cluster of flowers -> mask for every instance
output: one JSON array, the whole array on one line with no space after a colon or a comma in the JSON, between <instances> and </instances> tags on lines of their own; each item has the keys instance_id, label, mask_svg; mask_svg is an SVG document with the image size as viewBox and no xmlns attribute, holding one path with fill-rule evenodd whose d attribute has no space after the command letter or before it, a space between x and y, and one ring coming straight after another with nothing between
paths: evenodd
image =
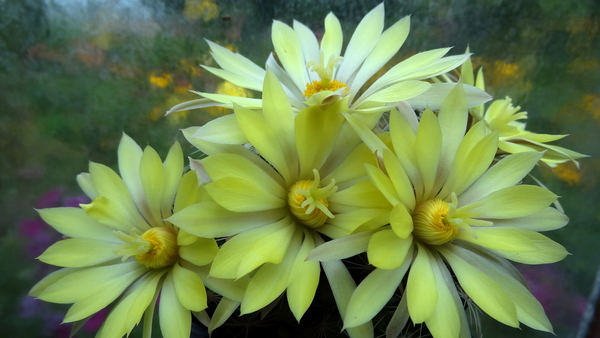
<instances>
[{"instance_id":1,"label":"cluster of flowers","mask_svg":"<svg viewBox=\"0 0 600 338\"><path fill-rule=\"evenodd\" d=\"M90 163L89 171L76 179L93 202L75 207L38 210L43 219L68 238L55 243L39 257L41 261L64 268L49 275L32 288L31 295L52 303L72 303L64 322L81 321L115 301L97 337L120 337L130 333L143 317L143 337L150 337L156 304L162 333L167 338L189 337L193 313L213 332L239 307L241 315L264 309L285 293L291 311L299 322L313 301L322 269L330 286L346 330L351 337L373 337L372 319L401 289L401 299L387 327L387 336L396 337L408 322L424 324L435 338L471 336L463 303L466 297L498 322L517 328L520 322L535 329L553 332L543 309L509 260L529 264L553 263L566 257L566 249L538 232L564 227L569 218L552 206L558 197L542 186L519 184L537 163L552 166L584 156L547 143L563 136L535 134L524 130L526 114L513 107L509 98L495 101L485 111L482 105L491 98L483 89L483 73L474 74L468 54L444 57L449 47L419 53L395 65L372 83L371 79L397 52L410 32L408 16L384 31L383 3L367 14L357 27L342 57L342 29L333 13L325 18L325 33L320 44L314 34L298 21L291 27L275 20L272 29L274 51L263 69L242 56L209 41L214 58L221 68L203 68L235 85L262 92L262 100L199 92L202 98L176 106L169 112L220 105L234 112L203 125L182 130L187 140L208 156L189 160L190 171L185 173L181 145L174 144L163 162L152 147L141 148L125 134L118 148L119 175L105 165ZM342 260L365 252L374 270L357 285ZM210 318L207 313L207 288L223 297ZM460 66L461 81L454 81L450 72Z\"/></svg>"}]
</instances>

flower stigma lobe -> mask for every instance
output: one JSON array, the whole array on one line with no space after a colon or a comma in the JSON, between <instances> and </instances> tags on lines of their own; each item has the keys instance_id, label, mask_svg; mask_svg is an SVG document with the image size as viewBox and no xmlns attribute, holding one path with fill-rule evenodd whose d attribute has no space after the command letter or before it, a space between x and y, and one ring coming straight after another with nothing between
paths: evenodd
<instances>
[{"instance_id":1,"label":"flower stigma lobe","mask_svg":"<svg viewBox=\"0 0 600 338\"><path fill-rule=\"evenodd\" d=\"M327 199L337 191L337 186L335 186L335 180L333 180L326 187L320 188L320 176L317 170L313 168L314 180L302 180L295 183L290 189L288 195L288 202L290 210L295 217L303 224L311 228L317 228L324 224L328 218L333 218L335 217L328 208L329 205Z\"/></svg>"}]
</instances>

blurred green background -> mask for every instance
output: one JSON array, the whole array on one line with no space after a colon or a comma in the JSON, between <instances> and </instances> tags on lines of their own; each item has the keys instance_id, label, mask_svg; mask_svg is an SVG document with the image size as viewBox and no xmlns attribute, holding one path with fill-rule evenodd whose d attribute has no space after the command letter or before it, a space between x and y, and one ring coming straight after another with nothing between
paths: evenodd
<instances>
[{"instance_id":1,"label":"blurred green background","mask_svg":"<svg viewBox=\"0 0 600 338\"><path fill-rule=\"evenodd\" d=\"M362 17L380 1L262 0L243 1L223 0L0 0L0 205L2 217L0 229L0 329L11 337L68 337L69 327L59 324L67 307L43 304L25 296L32 285L52 269L33 259L60 236L37 218L34 208L74 205L82 201L74 176L86 169L89 160L116 167L116 149L123 131L142 145L150 144L163 155L176 138L181 142L187 155L193 155L194 149L182 139L179 129L205 122L227 112L221 107L162 116L172 105L196 98L188 89L251 96L257 95L222 81L199 67L200 63L214 66L204 37L246 56L261 66L271 50L270 28L273 18L291 24L293 19L303 22L321 36L324 16L332 10L343 24L346 42ZM600 237L599 179L600 167L600 2L593 0L572 1L450 0L400 0L385 2L387 27L406 15L411 15L411 35L392 63L432 48L454 46L451 54L460 54L470 45L475 66L484 66L488 91L496 98L513 97L513 103L529 113L528 129L536 132L571 135L557 144L592 156L581 160L580 170L570 164L558 166L554 171L536 169L536 175L557 195L571 221L566 228L547 234L573 253L560 263L547 266L521 268L554 324L557 337L585 337L581 324L599 265L598 244ZM552 337L526 328L512 329L485 321L485 337ZM83 329L81 336L92 335L101 317Z\"/></svg>"}]
</instances>

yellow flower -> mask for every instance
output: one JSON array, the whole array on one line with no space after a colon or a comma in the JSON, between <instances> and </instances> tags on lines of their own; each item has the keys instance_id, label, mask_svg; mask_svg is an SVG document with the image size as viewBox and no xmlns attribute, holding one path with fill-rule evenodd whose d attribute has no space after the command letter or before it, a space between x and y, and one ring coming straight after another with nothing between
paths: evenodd
<instances>
[{"instance_id":1,"label":"yellow flower","mask_svg":"<svg viewBox=\"0 0 600 338\"><path fill-rule=\"evenodd\" d=\"M220 138L234 140L228 144L210 143L190 136L203 130L208 133L212 130L209 125L184 131L190 141L208 155L197 164L199 174L208 178L206 189L212 200L191 206L172 216L169 221L190 233L204 237L229 237L220 249L211 267L210 275L214 277L234 279L248 275L252 276L241 306L241 314L253 312L265 307L286 291L289 307L298 321L312 302L320 275L319 262L306 261L308 252L323 242L320 233L332 238L344 237L359 228L370 229L383 226L391 209L382 194L368 180L362 163L375 164L375 158L364 144L359 145L348 154L335 146L354 132L349 128L344 128L344 117L337 113L345 107L345 102L339 101L326 109L319 107L309 107L295 114L281 85L273 73L268 71L264 83L263 113L236 106L230 119L239 124L236 131L233 124L227 125L231 135L212 135L213 139ZM337 281L331 287L340 295L339 300L346 303L355 284L339 260L322 265L329 276ZM257 153L245 147L247 142Z\"/></svg>"},{"instance_id":2,"label":"yellow flower","mask_svg":"<svg viewBox=\"0 0 600 338\"><path fill-rule=\"evenodd\" d=\"M579 163L575 160L588 156L565 148L547 143L566 137L568 135L561 135L539 134L527 131L526 126L527 112L520 112L520 106L514 107L510 98L506 98L493 101L484 113L484 105L476 106L470 111L474 118L475 122L484 120L492 131L498 131L499 139L499 144L498 146L500 154L511 154L523 152L537 151L544 152L540 161L551 167L556 167L559 163L572 162L578 167ZM472 63L469 58L461 67L461 75L463 83L473 85L485 91L485 86L483 70L481 67L476 76L474 76ZM468 47L465 53L469 53ZM445 80L450 81L446 76Z\"/></svg>"},{"instance_id":3,"label":"yellow flower","mask_svg":"<svg viewBox=\"0 0 600 338\"><path fill-rule=\"evenodd\" d=\"M350 113L382 113L399 101L407 100L415 109L440 104L451 88L450 84L431 84L422 80L448 72L463 63L468 58L468 54L443 57L451 48L442 48L417 54L395 65L367 88L362 88L398 51L408 36L411 18L405 17L384 31L385 12L383 2L369 12L360 22L342 56L343 35L340 23L332 12L325 19L325 33L320 43L314 33L302 23L294 21L293 28L279 21L274 21L271 32L275 53L280 64L272 54L266 62L266 67L275 73L281 83L295 111L314 105L327 105L342 98L347 98ZM206 70L238 86L257 91L262 91L265 70L243 56L209 41L213 57L221 68L203 66ZM168 113L189 109L204 108L217 105L231 109L235 103L250 109L261 109L261 100L209 93L197 92L202 98L175 106ZM488 100L487 95L473 87L468 87L470 106L478 105Z\"/></svg>"},{"instance_id":4,"label":"yellow flower","mask_svg":"<svg viewBox=\"0 0 600 338\"><path fill-rule=\"evenodd\" d=\"M483 118L487 123L491 130L498 131L499 135L499 148L502 152L510 154L533 151L544 151L541 161L551 167L556 167L559 163L572 162L578 167L579 163L575 160L588 156L565 148L547 143L561 139L568 135L561 135L539 134L525 130L526 124L518 120L524 120L528 117L526 112L519 112L520 106L514 107L511 98L507 97L503 100L496 100L492 102L486 111Z\"/></svg>"},{"instance_id":5,"label":"yellow flower","mask_svg":"<svg viewBox=\"0 0 600 338\"><path fill-rule=\"evenodd\" d=\"M198 185L198 179L193 171L183 175L183 156L178 142L172 146L164 164L153 148L147 147L143 150L128 136L124 134L119 145L119 167L122 178L111 169L101 164L90 162L90 172L78 175L78 183L93 201L78 208L55 208L39 210L41 218L67 237L48 248L39 258L43 262L64 268L49 275L33 287L30 294L45 301L57 303L73 303L65 317L64 322L81 321L115 301L117 301L96 337L121 337L129 333L144 316L144 336L149 337L157 296L161 295L159 310L161 331L165 337L189 337L191 325L191 311L202 311L208 306L203 278L207 280L207 268L199 268L211 263L218 249L214 239L198 238L183 231L163 219L184 208L203 199L206 194ZM226 290L219 290L231 297L240 299L243 292L231 293Z\"/></svg>"},{"instance_id":6,"label":"yellow flower","mask_svg":"<svg viewBox=\"0 0 600 338\"><path fill-rule=\"evenodd\" d=\"M350 299L344 322L346 327L353 327L370 320L386 305L407 273L406 289L394 318L410 318L413 323L424 323L435 338L469 336L463 304L456 283L486 314L507 325L518 328L519 321L535 329L552 332L552 328L540 304L531 294L517 271L505 259L528 264L553 263L568 255L564 248L538 232L560 228L568 222L567 216L549 206L558 197L544 188L519 183L542 157L541 153L530 151L507 156L492 166L498 146L498 132L490 132L484 122L476 123L466 134L468 118L466 101L459 84L450 94L438 115L427 109L418 123L404 117L414 113L410 109L402 113L391 111L390 130L393 150L375 139L371 131L355 122L355 126L372 149L382 155L380 166L366 165L370 179L393 207L388 221L389 225L372 232L359 233L326 243L312 252L309 259L325 260L343 258L366 251L369 262L377 268L362 281ZM388 329L394 332L404 326L392 320Z\"/></svg>"},{"instance_id":7,"label":"yellow flower","mask_svg":"<svg viewBox=\"0 0 600 338\"><path fill-rule=\"evenodd\" d=\"M172 83L172 75L165 73L158 75L154 72L152 72L149 77L149 82L158 87L163 88L167 87L168 86Z\"/></svg>"}]
</instances>

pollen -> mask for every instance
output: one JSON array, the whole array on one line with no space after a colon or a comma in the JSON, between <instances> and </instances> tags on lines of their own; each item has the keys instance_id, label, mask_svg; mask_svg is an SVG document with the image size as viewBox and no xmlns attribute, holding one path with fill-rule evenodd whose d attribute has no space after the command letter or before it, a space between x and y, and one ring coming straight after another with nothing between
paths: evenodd
<instances>
[{"instance_id":1,"label":"pollen","mask_svg":"<svg viewBox=\"0 0 600 338\"><path fill-rule=\"evenodd\" d=\"M169 266L175 263L179 257L178 252L177 237L174 231L168 228L162 227L155 227L139 235L133 232L129 235L119 231L115 232L116 236L127 244L117 246L115 253L123 256L122 260L125 261L128 257L133 256L141 263L145 265L149 268L158 269Z\"/></svg>"},{"instance_id":2,"label":"pollen","mask_svg":"<svg viewBox=\"0 0 600 338\"><path fill-rule=\"evenodd\" d=\"M333 80L329 82L327 87L324 87L322 81L318 80L315 80L310 83L308 83L306 89L303 94L303 96L309 98L315 94L322 91L335 91L341 88L345 87L344 94L347 94L348 91L347 84L344 83L337 80Z\"/></svg>"},{"instance_id":3,"label":"pollen","mask_svg":"<svg viewBox=\"0 0 600 338\"><path fill-rule=\"evenodd\" d=\"M435 198L424 202L418 205L413 214L413 222L414 226L413 235L417 239L423 243L431 245L440 245L450 241L455 238L458 233L458 228L454 225L450 223L447 216L450 209L449 204L438 198Z\"/></svg>"},{"instance_id":4,"label":"pollen","mask_svg":"<svg viewBox=\"0 0 600 338\"><path fill-rule=\"evenodd\" d=\"M332 180L330 184L325 187L320 187L320 177L317 170L312 170L315 176L315 180L301 180L292 185L288 194L288 202L290 210L300 223L311 228L317 228L321 226L330 218L335 217L328 208L329 206L327 199L337 191L337 186L335 186L335 180Z\"/></svg>"}]
</instances>

